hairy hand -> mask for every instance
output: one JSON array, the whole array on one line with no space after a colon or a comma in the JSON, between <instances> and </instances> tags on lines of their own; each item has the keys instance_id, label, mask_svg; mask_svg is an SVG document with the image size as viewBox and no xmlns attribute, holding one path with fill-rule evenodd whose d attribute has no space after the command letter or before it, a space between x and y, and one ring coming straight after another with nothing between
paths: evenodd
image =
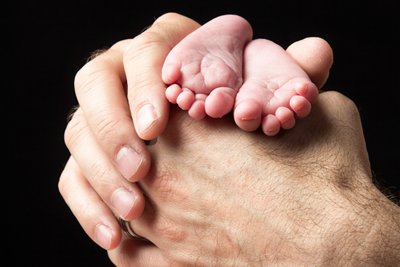
<instances>
[{"instance_id":1,"label":"hairy hand","mask_svg":"<svg viewBox=\"0 0 400 267\"><path fill-rule=\"evenodd\" d=\"M294 266L327 265L335 266L363 262L382 262L375 250L375 246L382 243L382 225L375 221L377 215L387 221L392 221L382 209L396 207L372 185L369 162L357 109L351 101L336 92L323 93L310 118L301 121L294 129L275 138L266 137L259 133L246 133L237 129L229 119L221 120L194 121L178 111L173 111L167 130L150 149L155 160L151 172L140 184L149 199L142 217L130 223L136 233L149 239L155 246L141 246L136 244L134 254L130 248L135 242L127 238L118 249L110 252L111 259L118 265L123 261L138 264L154 259L175 266L255 266L273 264Z\"/></svg>"}]
</instances>

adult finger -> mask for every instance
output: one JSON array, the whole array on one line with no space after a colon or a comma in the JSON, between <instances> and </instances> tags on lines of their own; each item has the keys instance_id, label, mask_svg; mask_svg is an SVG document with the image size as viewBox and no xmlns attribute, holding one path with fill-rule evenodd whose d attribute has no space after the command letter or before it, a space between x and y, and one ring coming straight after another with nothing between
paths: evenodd
<instances>
[{"instance_id":1,"label":"adult finger","mask_svg":"<svg viewBox=\"0 0 400 267\"><path fill-rule=\"evenodd\" d=\"M157 137L165 128L168 120L169 112L169 103L165 96L165 91L166 87L161 78L161 71L164 60L169 52L178 42L195 29L199 27L198 23L186 17L176 13L168 13L161 16L153 23L151 27L133 39L126 48L123 59L127 78L128 98L135 127L139 136L143 139L147 140L151 140Z\"/></svg>"},{"instance_id":2,"label":"adult finger","mask_svg":"<svg viewBox=\"0 0 400 267\"><path fill-rule=\"evenodd\" d=\"M313 82L320 88L324 85L329 76L329 72L331 67L333 63L333 53L332 49L327 41L321 38L317 37L309 37L293 43L287 48L287 52L293 57L308 75Z\"/></svg>"},{"instance_id":3,"label":"adult finger","mask_svg":"<svg viewBox=\"0 0 400 267\"><path fill-rule=\"evenodd\" d=\"M69 150L79 166L83 176L106 204L111 207L116 215L125 219L133 219L138 217L144 209L144 198L137 185L126 180L117 170L99 145L93 134L87 124L83 112L79 108L74 114L67 126L65 133L65 142Z\"/></svg>"},{"instance_id":4,"label":"adult finger","mask_svg":"<svg viewBox=\"0 0 400 267\"><path fill-rule=\"evenodd\" d=\"M124 87L126 79L123 66L122 59L123 52L128 41L121 41L110 48L90 61L82 68L77 72L75 79L75 92L82 111L95 139L101 147L115 167L127 179L131 181L136 181L145 175L149 169L150 165L150 158L143 142L136 134L131 117Z\"/></svg>"},{"instance_id":5,"label":"adult finger","mask_svg":"<svg viewBox=\"0 0 400 267\"><path fill-rule=\"evenodd\" d=\"M70 157L59 179L58 187L61 194L67 204L88 236L104 249L110 249L114 248L119 244L121 237L121 230L112 212L90 185L80 171L79 167L73 158Z\"/></svg>"}]
</instances>

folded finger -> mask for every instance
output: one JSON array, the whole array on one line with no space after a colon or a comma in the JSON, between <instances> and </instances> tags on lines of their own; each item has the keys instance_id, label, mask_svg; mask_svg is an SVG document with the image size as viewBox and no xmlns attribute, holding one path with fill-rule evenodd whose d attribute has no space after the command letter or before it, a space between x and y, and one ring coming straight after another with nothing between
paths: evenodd
<instances>
[{"instance_id":1,"label":"folded finger","mask_svg":"<svg viewBox=\"0 0 400 267\"><path fill-rule=\"evenodd\" d=\"M121 236L121 231L114 215L87 181L80 171L78 166L72 157L70 157L60 177L58 186L61 194L65 201L80 224L89 237L99 245L105 249L112 249L120 242Z\"/></svg>"},{"instance_id":2,"label":"folded finger","mask_svg":"<svg viewBox=\"0 0 400 267\"><path fill-rule=\"evenodd\" d=\"M78 109L68 124L65 133L65 142L74 159L78 164L82 174L93 189L108 206L111 207L116 215L125 219L133 219L138 217L143 210L144 204L144 198L140 190L137 185L126 180L114 166L97 142L86 123L85 117L80 109Z\"/></svg>"},{"instance_id":3,"label":"folded finger","mask_svg":"<svg viewBox=\"0 0 400 267\"><path fill-rule=\"evenodd\" d=\"M168 53L178 42L195 29L199 27L198 23L184 16L174 13L167 13L159 18L145 31L131 41L125 50L123 59L127 78L127 90L128 98L133 119L137 133L142 139L151 140L160 135L165 128L169 114L169 103L165 96L165 91L166 87L161 77L161 71L163 63Z\"/></svg>"},{"instance_id":4,"label":"folded finger","mask_svg":"<svg viewBox=\"0 0 400 267\"><path fill-rule=\"evenodd\" d=\"M126 79L122 59L123 52L128 41L121 41L109 49L94 58L78 71L75 78L75 90L77 98L88 125L93 133L93 137L118 171L127 179L131 181L136 181L143 177L147 172L150 166L150 158L143 142L136 134L132 120L128 103L126 98L125 85Z\"/></svg>"}]
</instances>

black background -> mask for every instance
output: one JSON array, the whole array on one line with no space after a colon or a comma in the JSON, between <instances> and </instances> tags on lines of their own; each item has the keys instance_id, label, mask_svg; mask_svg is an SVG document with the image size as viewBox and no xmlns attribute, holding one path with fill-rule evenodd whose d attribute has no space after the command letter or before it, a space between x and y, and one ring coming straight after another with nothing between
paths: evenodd
<instances>
[{"instance_id":1,"label":"black background","mask_svg":"<svg viewBox=\"0 0 400 267\"><path fill-rule=\"evenodd\" d=\"M57 186L59 176L68 157L68 152L64 144L63 137L67 114L76 101L73 86L74 75L85 63L88 56L94 50L111 46L115 41L136 36L157 17L168 11L178 12L203 23L221 14L236 13L248 19L253 26L255 37L268 38L285 47L295 41L308 36L319 36L330 42L335 54L335 62L325 89L339 91L351 98L359 107L373 171L378 182L393 194L399 196L399 151L398 130L399 86L395 79L400 79L395 38L400 29L396 23L394 1L260 1L256 4L249 1L143 1L125 1L90 2L60 1L45 2L35 1L14 2L8 15L6 24L8 37L3 41L12 51L11 64L2 67L14 69L4 79L9 81L16 94L15 106L7 109L16 125L16 132L5 131L16 144L16 167L11 166L11 174L12 186L4 186L7 208L5 217L8 255L15 266L112 266L103 250L96 246L85 234L60 196ZM9 50L5 48L4 55L9 56ZM10 90L7 81L4 90ZM8 108L10 103L3 101Z\"/></svg>"}]
</instances>

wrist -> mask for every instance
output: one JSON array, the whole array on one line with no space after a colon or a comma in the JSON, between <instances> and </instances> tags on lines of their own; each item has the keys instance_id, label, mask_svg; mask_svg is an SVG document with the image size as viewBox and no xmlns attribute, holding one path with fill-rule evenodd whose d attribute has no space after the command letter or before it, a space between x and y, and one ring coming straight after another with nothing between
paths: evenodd
<instances>
[{"instance_id":1,"label":"wrist","mask_svg":"<svg viewBox=\"0 0 400 267\"><path fill-rule=\"evenodd\" d=\"M268 195L260 193L261 198L249 197L243 199L252 199L251 205L245 207L243 214L238 218L249 218L241 221L246 223L236 226L236 237L241 245L240 256L237 261L247 264L256 262L268 264L272 262L277 264L303 266L393 266L399 262L400 234L400 208L383 195L369 180L367 176L354 178L354 182L346 188L337 186L327 187L326 183L320 184L318 182L310 184L306 187L300 181L298 189L296 182L290 180L290 186L288 190L283 190L284 196L273 190L266 190L264 185L254 186L252 190L241 191L254 193L254 188L262 188ZM246 188L244 184L236 182L232 185ZM274 209L263 210L263 207L274 207ZM267 221L264 214L268 214ZM287 203L282 206L278 203ZM236 202L240 203L240 197ZM268 179L259 179L263 181Z\"/></svg>"},{"instance_id":2,"label":"wrist","mask_svg":"<svg viewBox=\"0 0 400 267\"><path fill-rule=\"evenodd\" d=\"M400 207L395 204L375 188L372 201L374 205L370 211L370 220L372 221L370 231L363 243L365 247L365 251L359 250L358 257L370 266L397 266L400 261Z\"/></svg>"},{"instance_id":3,"label":"wrist","mask_svg":"<svg viewBox=\"0 0 400 267\"><path fill-rule=\"evenodd\" d=\"M331 264L336 261L335 266L396 266L400 261L400 207L393 203L374 186L370 184L366 186L361 186L357 189L353 188L353 192L346 197L347 205L341 205L345 209L343 214L344 220L335 227L333 227L330 233L333 247L330 254L333 261L329 260L327 263Z\"/></svg>"}]
</instances>

